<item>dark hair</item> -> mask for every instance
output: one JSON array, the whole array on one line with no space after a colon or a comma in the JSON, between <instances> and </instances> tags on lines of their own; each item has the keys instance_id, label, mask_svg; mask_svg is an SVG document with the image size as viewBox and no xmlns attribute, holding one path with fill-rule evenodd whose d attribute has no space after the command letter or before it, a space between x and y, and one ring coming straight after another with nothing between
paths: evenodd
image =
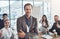
<instances>
[{"instance_id":1,"label":"dark hair","mask_svg":"<svg viewBox=\"0 0 60 39\"><path fill-rule=\"evenodd\" d=\"M3 15L4 16L8 16L5 12Z\"/></svg>"},{"instance_id":2,"label":"dark hair","mask_svg":"<svg viewBox=\"0 0 60 39\"><path fill-rule=\"evenodd\" d=\"M57 15L53 16L56 17L60 17Z\"/></svg>"},{"instance_id":3,"label":"dark hair","mask_svg":"<svg viewBox=\"0 0 60 39\"><path fill-rule=\"evenodd\" d=\"M34 7L29 3L28 3L24 5L24 10L25 8L25 7L31 5L32 9Z\"/></svg>"},{"instance_id":4,"label":"dark hair","mask_svg":"<svg viewBox=\"0 0 60 39\"><path fill-rule=\"evenodd\" d=\"M43 15L42 18L42 24L44 21L43 17L45 17L46 18L45 22L48 28L48 25L49 27L48 22L46 15Z\"/></svg>"}]
</instances>

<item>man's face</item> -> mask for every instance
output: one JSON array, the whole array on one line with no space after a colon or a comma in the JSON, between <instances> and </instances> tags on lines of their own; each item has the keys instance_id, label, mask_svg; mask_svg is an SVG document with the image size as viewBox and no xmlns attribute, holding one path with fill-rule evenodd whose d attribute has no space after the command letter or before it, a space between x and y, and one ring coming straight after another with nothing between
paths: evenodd
<instances>
[{"instance_id":1,"label":"man's face","mask_svg":"<svg viewBox=\"0 0 60 39\"><path fill-rule=\"evenodd\" d=\"M31 5L27 5L29 6L26 6L24 10L25 10L25 14L28 16L30 16L32 11L32 9Z\"/></svg>"},{"instance_id":2,"label":"man's face","mask_svg":"<svg viewBox=\"0 0 60 39\"><path fill-rule=\"evenodd\" d=\"M6 15L4 16L3 17L4 20L8 18L7 17Z\"/></svg>"},{"instance_id":3,"label":"man's face","mask_svg":"<svg viewBox=\"0 0 60 39\"><path fill-rule=\"evenodd\" d=\"M54 18L55 21L58 21L59 19L58 15L57 17L56 15Z\"/></svg>"}]
</instances>

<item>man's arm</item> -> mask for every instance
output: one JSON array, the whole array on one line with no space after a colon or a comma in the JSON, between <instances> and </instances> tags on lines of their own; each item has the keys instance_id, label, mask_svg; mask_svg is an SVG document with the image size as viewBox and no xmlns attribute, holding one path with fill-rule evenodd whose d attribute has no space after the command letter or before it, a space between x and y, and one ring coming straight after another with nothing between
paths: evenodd
<instances>
[{"instance_id":1,"label":"man's arm","mask_svg":"<svg viewBox=\"0 0 60 39\"><path fill-rule=\"evenodd\" d=\"M19 31L22 30L21 23L21 21L19 17L17 20L17 32L21 32Z\"/></svg>"},{"instance_id":2,"label":"man's arm","mask_svg":"<svg viewBox=\"0 0 60 39\"><path fill-rule=\"evenodd\" d=\"M37 19L35 19L35 33L38 34L37 25Z\"/></svg>"},{"instance_id":3,"label":"man's arm","mask_svg":"<svg viewBox=\"0 0 60 39\"><path fill-rule=\"evenodd\" d=\"M52 28L48 31L53 32L54 28L55 30L56 23L54 23L52 27Z\"/></svg>"},{"instance_id":4,"label":"man's arm","mask_svg":"<svg viewBox=\"0 0 60 39\"><path fill-rule=\"evenodd\" d=\"M25 33L22 29L21 19L19 17L17 20L17 29L18 37L20 38L24 38L26 34Z\"/></svg>"}]
</instances>

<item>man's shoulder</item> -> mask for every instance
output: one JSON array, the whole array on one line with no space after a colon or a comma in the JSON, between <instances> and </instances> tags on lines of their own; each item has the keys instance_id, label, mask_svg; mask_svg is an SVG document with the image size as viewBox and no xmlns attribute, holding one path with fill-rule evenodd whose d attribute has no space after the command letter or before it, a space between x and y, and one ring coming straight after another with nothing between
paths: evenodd
<instances>
[{"instance_id":1,"label":"man's shoulder","mask_svg":"<svg viewBox=\"0 0 60 39\"><path fill-rule=\"evenodd\" d=\"M1 24L3 21L1 18L0 20Z\"/></svg>"},{"instance_id":2,"label":"man's shoulder","mask_svg":"<svg viewBox=\"0 0 60 39\"><path fill-rule=\"evenodd\" d=\"M18 18L16 19L23 19L24 17L24 15Z\"/></svg>"},{"instance_id":3,"label":"man's shoulder","mask_svg":"<svg viewBox=\"0 0 60 39\"><path fill-rule=\"evenodd\" d=\"M38 19L32 16L31 17L36 20Z\"/></svg>"},{"instance_id":4,"label":"man's shoulder","mask_svg":"<svg viewBox=\"0 0 60 39\"><path fill-rule=\"evenodd\" d=\"M17 19L24 19L25 15L22 16ZM34 17L32 16L31 15L32 19L36 20L38 19Z\"/></svg>"},{"instance_id":5,"label":"man's shoulder","mask_svg":"<svg viewBox=\"0 0 60 39\"><path fill-rule=\"evenodd\" d=\"M1 19L0 18L0 20L1 20Z\"/></svg>"},{"instance_id":6,"label":"man's shoulder","mask_svg":"<svg viewBox=\"0 0 60 39\"><path fill-rule=\"evenodd\" d=\"M1 22L3 20L1 19L0 19Z\"/></svg>"},{"instance_id":7,"label":"man's shoulder","mask_svg":"<svg viewBox=\"0 0 60 39\"><path fill-rule=\"evenodd\" d=\"M1 30L3 30L1 31L5 30L5 28L4 26Z\"/></svg>"}]
</instances>

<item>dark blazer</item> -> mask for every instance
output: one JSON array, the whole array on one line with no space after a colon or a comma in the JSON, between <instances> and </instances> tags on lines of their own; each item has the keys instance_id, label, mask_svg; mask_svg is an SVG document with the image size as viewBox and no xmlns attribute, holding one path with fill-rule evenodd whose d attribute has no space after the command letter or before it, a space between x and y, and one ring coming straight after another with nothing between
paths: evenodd
<instances>
[{"instance_id":1,"label":"dark blazer","mask_svg":"<svg viewBox=\"0 0 60 39\"><path fill-rule=\"evenodd\" d=\"M20 32L20 29L24 31L26 34L27 32L27 25L25 19L25 15L17 19L17 32ZM37 30L37 19L31 16L32 18L33 19L29 22L31 22L29 32L32 32L33 29L35 31L33 32L37 34L38 33Z\"/></svg>"},{"instance_id":2,"label":"dark blazer","mask_svg":"<svg viewBox=\"0 0 60 39\"><path fill-rule=\"evenodd\" d=\"M0 19L0 28L1 30L4 26L4 24L3 20Z\"/></svg>"},{"instance_id":3,"label":"dark blazer","mask_svg":"<svg viewBox=\"0 0 60 39\"><path fill-rule=\"evenodd\" d=\"M49 31L53 33L54 28L59 36L60 34L60 28L59 28L55 25L58 23L54 23L52 27Z\"/></svg>"},{"instance_id":4,"label":"dark blazer","mask_svg":"<svg viewBox=\"0 0 60 39\"><path fill-rule=\"evenodd\" d=\"M56 22L55 22L52 27L49 31L53 33L53 29L54 30L56 26Z\"/></svg>"}]
</instances>

